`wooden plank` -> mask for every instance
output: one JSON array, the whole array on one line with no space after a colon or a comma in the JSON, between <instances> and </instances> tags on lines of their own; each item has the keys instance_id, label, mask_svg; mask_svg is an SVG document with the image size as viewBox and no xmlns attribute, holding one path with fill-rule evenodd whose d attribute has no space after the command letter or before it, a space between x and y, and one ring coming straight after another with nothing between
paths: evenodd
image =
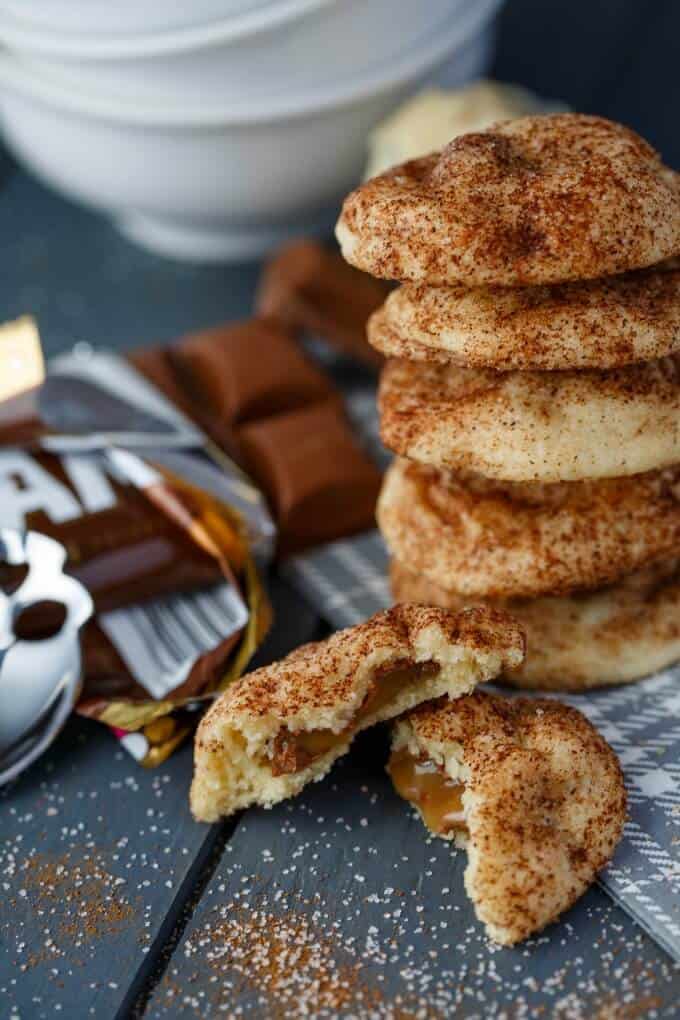
<instances>
[{"instance_id":1,"label":"wooden plank","mask_svg":"<svg viewBox=\"0 0 680 1020\"><path fill-rule=\"evenodd\" d=\"M324 782L310 786L301 796L270 811L252 810L243 817L151 1001L146 1016L155 1020L179 1017L421 1017L425 1018L552 1017L633 1017L674 1015L680 995L680 974L641 930L595 886L565 918L541 936L518 948L504 950L487 942L462 888L465 857L441 840L428 837L420 821L393 792L381 766L386 750L382 733L369 733Z\"/></svg>"},{"instance_id":2,"label":"wooden plank","mask_svg":"<svg viewBox=\"0 0 680 1020\"><path fill-rule=\"evenodd\" d=\"M199 830L189 816L186 794L192 756L187 746L157 770L144 771L97 724L74 720L47 756L1 795L0 880L2 891L0 902L0 995L5 1016L27 1018L106 1016L112 1016L126 992L130 978L140 966L180 886L205 842L215 838L211 830Z\"/></svg>"},{"instance_id":3,"label":"wooden plank","mask_svg":"<svg viewBox=\"0 0 680 1020\"><path fill-rule=\"evenodd\" d=\"M221 827L205 828L191 819L187 800L192 764L191 748L187 745L157 770L144 771L96 724L74 719L48 754L35 767L0 794L0 1016L30 1020L49 1018L112 1017L128 998L129 987L141 991L167 936L199 880L202 867L221 838ZM310 638L317 625L316 615L285 585L275 581L277 624L259 658L279 657L293 645Z\"/></svg>"}]
</instances>

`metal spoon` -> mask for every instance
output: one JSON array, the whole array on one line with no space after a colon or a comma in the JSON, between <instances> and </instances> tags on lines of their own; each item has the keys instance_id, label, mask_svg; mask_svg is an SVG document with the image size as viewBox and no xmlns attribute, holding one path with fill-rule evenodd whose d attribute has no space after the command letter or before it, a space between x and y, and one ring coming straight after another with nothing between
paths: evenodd
<instances>
[{"instance_id":1,"label":"metal spoon","mask_svg":"<svg viewBox=\"0 0 680 1020\"><path fill-rule=\"evenodd\" d=\"M67 552L58 542L41 534L0 529L0 560L12 565L26 565L28 572L19 587L10 594L0 593L0 785L17 776L49 745L63 726L79 695L81 683L81 659L79 630L92 614L94 608L90 595L80 583L63 573ZM16 636L19 619L32 605L48 602L63 606L64 618L56 633L30 638Z\"/></svg>"}]
</instances>

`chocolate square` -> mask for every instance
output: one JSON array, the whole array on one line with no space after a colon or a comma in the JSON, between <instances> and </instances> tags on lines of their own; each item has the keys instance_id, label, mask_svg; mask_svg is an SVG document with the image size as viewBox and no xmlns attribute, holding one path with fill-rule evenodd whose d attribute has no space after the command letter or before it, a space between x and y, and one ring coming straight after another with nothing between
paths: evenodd
<instances>
[{"instance_id":1,"label":"chocolate square","mask_svg":"<svg viewBox=\"0 0 680 1020\"><path fill-rule=\"evenodd\" d=\"M338 253L329 251L316 241L300 240L285 246L264 268L255 303L259 314L274 317L293 329L304 332L325 341L343 354L375 369L383 363L383 356L371 347L366 338L366 323L370 315L384 302L390 288L384 281L377 280L347 264Z\"/></svg>"},{"instance_id":2,"label":"chocolate square","mask_svg":"<svg viewBox=\"0 0 680 1020\"><path fill-rule=\"evenodd\" d=\"M381 480L379 471L356 441L344 413L337 403L328 401L308 408L300 409L247 425L237 430L236 437L239 453L246 470L266 494L279 525L279 555L284 556L318 544L373 527L375 506Z\"/></svg>"},{"instance_id":3,"label":"chocolate square","mask_svg":"<svg viewBox=\"0 0 680 1020\"><path fill-rule=\"evenodd\" d=\"M196 333L181 339L168 350L176 376L194 403L200 423L217 443L230 449L235 427L251 421L265 419L287 411L329 399L335 392L332 383L303 353L290 333L278 324L262 319L253 319Z\"/></svg>"}]
</instances>

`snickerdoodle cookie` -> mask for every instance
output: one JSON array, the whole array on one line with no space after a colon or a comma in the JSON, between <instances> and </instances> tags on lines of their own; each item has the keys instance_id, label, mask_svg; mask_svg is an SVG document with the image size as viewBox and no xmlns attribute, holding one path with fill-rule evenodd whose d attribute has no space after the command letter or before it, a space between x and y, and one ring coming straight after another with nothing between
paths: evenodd
<instances>
[{"instance_id":1,"label":"snickerdoodle cookie","mask_svg":"<svg viewBox=\"0 0 680 1020\"><path fill-rule=\"evenodd\" d=\"M400 165L364 183L347 197L335 231L345 259L357 267L385 279L425 281L430 284L503 285L535 285L601 277L652 265L680 252L680 205L676 177L649 144L628 128L599 117L569 113L519 118L455 138L442 151Z\"/></svg>"},{"instance_id":2,"label":"snickerdoodle cookie","mask_svg":"<svg viewBox=\"0 0 680 1020\"><path fill-rule=\"evenodd\" d=\"M356 733L380 721L392 718L428 699L441 696L458 697L520 663L524 654L524 637L520 627L506 614L490 609L474 609L456 613L434 608L404 605L380 613L361 624L336 633L325 641L301 646L282 660L236 679L203 717L196 734L194 779L191 790L191 808L197 820L212 821L253 804L269 806L298 792L309 782L323 777L337 758L346 753Z\"/></svg>"},{"instance_id":3,"label":"snickerdoodle cookie","mask_svg":"<svg viewBox=\"0 0 680 1020\"><path fill-rule=\"evenodd\" d=\"M467 849L466 890L491 939L510 946L539 931L568 909L585 891L612 856L621 836L626 814L626 795L621 769L612 748L581 713L558 702L541 699L509 699L478 692L452 702L435 702L420 706L395 723L389 771L398 792L418 808L426 825L437 835L455 839Z\"/></svg>"},{"instance_id":4,"label":"snickerdoodle cookie","mask_svg":"<svg viewBox=\"0 0 680 1020\"><path fill-rule=\"evenodd\" d=\"M680 467L638 476L587 483L541 484L498 484L473 475L463 478L397 459L387 471L377 509L378 524L393 558L438 585L468 597L521 598L591 589L615 582L628 573L676 556L680 547Z\"/></svg>"},{"instance_id":5,"label":"snickerdoodle cookie","mask_svg":"<svg viewBox=\"0 0 680 1020\"><path fill-rule=\"evenodd\" d=\"M573 481L631 475L680 463L680 355L607 371L505 372L394 359L388 362L382 374L379 393L382 441L397 454L440 468L471 471L506 481Z\"/></svg>"},{"instance_id":6,"label":"snickerdoodle cookie","mask_svg":"<svg viewBox=\"0 0 680 1020\"><path fill-rule=\"evenodd\" d=\"M599 280L532 287L505 288L497 287L432 286L408 283L393 291L368 322L368 338L375 349L386 356L501 370L525 370L604 369L661 358L680 350L680 270L673 262L654 269L637 271Z\"/></svg>"}]
</instances>

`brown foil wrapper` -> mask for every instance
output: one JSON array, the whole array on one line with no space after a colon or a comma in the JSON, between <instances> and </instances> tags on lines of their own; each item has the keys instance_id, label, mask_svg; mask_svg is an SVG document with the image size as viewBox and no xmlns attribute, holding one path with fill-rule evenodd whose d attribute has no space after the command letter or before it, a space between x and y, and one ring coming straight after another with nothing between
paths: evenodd
<instances>
[{"instance_id":1,"label":"brown foil wrapper","mask_svg":"<svg viewBox=\"0 0 680 1020\"><path fill-rule=\"evenodd\" d=\"M67 571L92 591L99 614L83 631L84 687L77 711L122 731L136 731L169 716L174 720L151 728L145 738L149 750L140 761L154 765L167 756L193 724L195 717L185 707L211 696L242 671L269 627L271 616L246 539L243 523L234 511L186 481L162 471L161 498L115 481L105 474L99 457L88 454L69 459L39 452L0 448L0 478L13 487L0 508L0 520L8 524L11 495L14 516L23 497L26 507L43 503L23 514L26 526L50 535L67 548ZM144 613L152 616L159 597L173 591L186 615L190 599L208 599L219 584L233 588L235 599L242 599L246 609L243 624L194 654L183 680L160 698L150 694L152 676L136 676L103 625L113 610L130 615L130 624ZM77 508L86 483L96 481L97 499L114 498L113 504L56 523L49 511L57 517ZM36 638L53 626L45 603L42 612L26 617L24 637ZM0 583L6 589L17 586L22 579L15 570L0 564ZM148 644L163 640L162 635L148 633ZM88 499L95 499L95 490L90 483ZM80 485L72 484L75 473Z\"/></svg>"},{"instance_id":2,"label":"brown foil wrapper","mask_svg":"<svg viewBox=\"0 0 680 1020\"><path fill-rule=\"evenodd\" d=\"M84 630L82 643L85 667L85 677L82 697L77 707L78 713L104 722L120 734L142 730L149 746L147 754L140 758L141 764L154 765L163 760L175 747L183 735L192 729L196 721L195 713L187 710L196 708L196 703L212 697L240 675L263 639L271 623L271 610L252 560L248 559L245 563L240 586L248 611L248 619L243 629L231 635L195 659L184 682L164 698L152 700L144 686L135 680L117 648L104 631L99 620L95 618ZM163 723L168 718L172 723Z\"/></svg>"}]
</instances>

